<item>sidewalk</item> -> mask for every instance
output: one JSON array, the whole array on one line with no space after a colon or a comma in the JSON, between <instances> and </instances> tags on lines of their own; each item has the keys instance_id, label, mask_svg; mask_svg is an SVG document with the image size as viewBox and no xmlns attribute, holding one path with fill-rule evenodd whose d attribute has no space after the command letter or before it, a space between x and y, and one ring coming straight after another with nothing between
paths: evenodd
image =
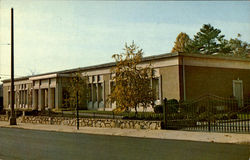
<instances>
[{"instance_id":1,"label":"sidewalk","mask_svg":"<svg viewBox=\"0 0 250 160\"><path fill-rule=\"evenodd\" d=\"M135 137L149 138L168 139L180 140L199 141L205 142L224 143L229 143L246 144L250 145L250 134L241 134L229 133L197 132L186 131L164 130L143 130L131 129L109 128L105 128L85 127L81 127L78 131L75 126L55 125L30 124L26 123L19 123L15 126L10 126L9 123L10 122L0 121L0 127L18 128L27 129L39 130L52 131L62 132L83 133L91 134L108 135L122 136Z\"/></svg>"}]
</instances>

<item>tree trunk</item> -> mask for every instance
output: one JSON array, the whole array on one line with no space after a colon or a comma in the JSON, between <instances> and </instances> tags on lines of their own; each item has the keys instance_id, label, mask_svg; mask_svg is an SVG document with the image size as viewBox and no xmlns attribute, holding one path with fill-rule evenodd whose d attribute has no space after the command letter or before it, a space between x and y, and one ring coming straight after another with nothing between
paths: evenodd
<instances>
[{"instance_id":1,"label":"tree trunk","mask_svg":"<svg viewBox=\"0 0 250 160\"><path fill-rule=\"evenodd\" d=\"M135 107L135 117L137 117L137 112L138 114L137 109L137 104Z\"/></svg>"}]
</instances>

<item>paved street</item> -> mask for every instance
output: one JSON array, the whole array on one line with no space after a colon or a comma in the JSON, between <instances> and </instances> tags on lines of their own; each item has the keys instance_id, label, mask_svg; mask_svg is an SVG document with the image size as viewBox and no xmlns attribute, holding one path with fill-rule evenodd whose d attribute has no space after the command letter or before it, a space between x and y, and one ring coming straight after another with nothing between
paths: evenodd
<instances>
[{"instance_id":1,"label":"paved street","mask_svg":"<svg viewBox=\"0 0 250 160\"><path fill-rule=\"evenodd\" d=\"M4 160L13 159L75 159L98 160L113 160L124 159L135 160L140 159L147 160L147 159L151 160L169 159L174 160L193 159L200 159L204 160L208 159L215 160L227 159L228 160L247 160L249 157L249 145L227 144L210 143L172 140L150 139L114 136L95 135L87 134L40 131L11 128L0 128L0 159Z\"/></svg>"}]
</instances>

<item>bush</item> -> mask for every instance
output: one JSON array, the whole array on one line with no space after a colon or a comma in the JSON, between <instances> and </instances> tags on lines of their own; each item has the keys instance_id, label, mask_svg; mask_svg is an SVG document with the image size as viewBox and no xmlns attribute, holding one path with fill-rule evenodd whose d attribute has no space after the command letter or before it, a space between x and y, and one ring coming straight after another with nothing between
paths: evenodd
<instances>
[{"instance_id":1,"label":"bush","mask_svg":"<svg viewBox=\"0 0 250 160\"><path fill-rule=\"evenodd\" d=\"M167 107L168 111L166 112L171 113L177 113L179 108L179 102L175 99L171 99L167 101Z\"/></svg>"},{"instance_id":2,"label":"bush","mask_svg":"<svg viewBox=\"0 0 250 160\"><path fill-rule=\"evenodd\" d=\"M157 113L163 113L163 106L161 105L156 105L154 108L154 112Z\"/></svg>"},{"instance_id":3,"label":"bush","mask_svg":"<svg viewBox=\"0 0 250 160\"><path fill-rule=\"evenodd\" d=\"M232 113L234 114L229 115L230 119L237 119L238 117L236 113Z\"/></svg>"},{"instance_id":4,"label":"bush","mask_svg":"<svg viewBox=\"0 0 250 160\"><path fill-rule=\"evenodd\" d=\"M38 114L38 110L33 110L31 111L26 111L25 114L27 116L37 116Z\"/></svg>"}]
</instances>

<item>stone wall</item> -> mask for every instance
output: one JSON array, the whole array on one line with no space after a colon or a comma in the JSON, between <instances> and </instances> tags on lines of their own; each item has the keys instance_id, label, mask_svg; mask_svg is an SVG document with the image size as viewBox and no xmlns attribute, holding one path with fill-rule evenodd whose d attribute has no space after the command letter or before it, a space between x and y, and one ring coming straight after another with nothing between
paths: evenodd
<instances>
[{"instance_id":1,"label":"stone wall","mask_svg":"<svg viewBox=\"0 0 250 160\"><path fill-rule=\"evenodd\" d=\"M154 121L136 120L132 120L112 119L107 119L87 118L81 118L80 117L79 122L80 127L91 127L110 128L115 128L142 129L149 129L156 130L161 129L161 122L159 121ZM24 117L19 117L16 122L27 123L40 124L61 125L76 126L76 118L62 117L57 117L37 116L22 116ZM0 116L0 120L4 121L8 120L6 116Z\"/></svg>"},{"instance_id":2,"label":"stone wall","mask_svg":"<svg viewBox=\"0 0 250 160\"><path fill-rule=\"evenodd\" d=\"M0 121L8 121L8 117L4 115L0 115Z\"/></svg>"}]
</instances>

